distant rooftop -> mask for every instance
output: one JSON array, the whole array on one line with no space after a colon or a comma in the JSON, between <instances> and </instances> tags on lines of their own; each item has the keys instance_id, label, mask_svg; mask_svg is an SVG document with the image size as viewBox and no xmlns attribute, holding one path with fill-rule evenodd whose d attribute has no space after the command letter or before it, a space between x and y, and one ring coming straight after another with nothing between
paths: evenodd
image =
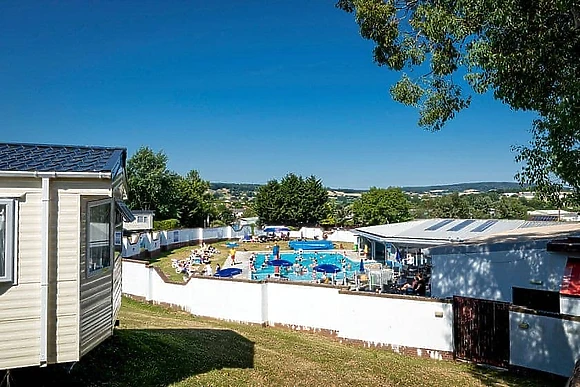
<instances>
[{"instance_id":1,"label":"distant rooftop","mask_svg":"<svg viewBox=\"0 0 580 387\"><path fill-rule=\"evenodd\" d=\"M122 148L115 148L87 146L52 145L42 144L0 143L0 171L52 172L114 172L125 164L126 150Z\"/></svg>"},{"instance_id":2,"label":"distant rooftop","mask_svg":"<svg viewBox=\"0 0 580 387\"><path fill-rule=\"evenodd\" d=\"M412 247L428 247L442 245L450 243L459 243L494 234L505 232L509 233L517 229L527 229L539 227L562 225L562 222L513 220L485 219L447 219L438 218L434 219L426 219L407 222L356 228L353 233L371 239ZM580 229L580 223L572 227Z\"/></svg>"}]
</instances>

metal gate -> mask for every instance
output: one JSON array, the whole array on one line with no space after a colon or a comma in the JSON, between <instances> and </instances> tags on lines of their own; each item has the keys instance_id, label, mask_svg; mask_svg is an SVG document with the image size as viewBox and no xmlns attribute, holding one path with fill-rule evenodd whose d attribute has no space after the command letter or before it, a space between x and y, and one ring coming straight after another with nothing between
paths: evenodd
<instances>
[{"instance_id":1,"label":"metal gate","mask_svg":"<svg viewBox=\"0 0 580 387\"><path fill-rule=\"evenodd\" d=\"M509 303L463 297L453 296L454 324L454 354L456 358L506 368L509 364L510 348L509 327Z\"/></svg>"}]
</instances>

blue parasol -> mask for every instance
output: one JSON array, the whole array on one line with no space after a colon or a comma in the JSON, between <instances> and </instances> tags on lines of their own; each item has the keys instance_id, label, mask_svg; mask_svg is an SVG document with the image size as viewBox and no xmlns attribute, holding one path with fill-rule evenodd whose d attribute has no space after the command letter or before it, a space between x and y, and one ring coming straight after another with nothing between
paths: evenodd
<instances>
[{"instance_id":1,"label":"blue parasol","mask_svg":"<svg viewBox=\"0 0 580 387\"><path fill-rule=\"evenodd\" d=\"M265 227L263 230L263 232L269 233L278 232L288 232L291 230L287 227L283 226L268 226L270 227Z\"/></svg>"},{"instance_id":2,"label":"blue parasol","mask_svg":"<svg viewBox=\"0 0 580 387\"><path fill-rule=\"evenodd\" d=\"M363 272L365 271L364 267L364 263L362 258L360 261L359 272Z\"/></svg>"},{"instance_id":3,"label":"blue parasol","mask_svg":"<svg viewBox=\"0 0 580 387\"><path fill-rule=\"evenodd\" d=\"M397 248L395 256L395 260L398 262L401 262L401 256L399 251Z\"/></svg>"},{"instance_id":4,"label":"blue parasol","mask_svg":"<svg viewBox=\"0 0 580 387\"><path fill-rule=\"evenodd\" d=\"M331 273L336 273L341 271L341 268L331 264L322 264L317 266L316 267L315 265L314 270L318 272Z\"/></svg>"},{"instance_id":5,"label":"blue parasol","mask_svg":"<svg viewBox=\"0 0 580 387\"><path fill-rule=\"evenodd\" d=\"M243 271L239 268L225 268L227 269L222 269L214 274L215 277L232 277L235 275L241 274L242 272Z\"/></svg>"},{"instance_id":6,"label":"blue parasol","mask_svg":"<svg viewBox=\"0 0 580 387\"><path fill-rule=\"evenodd\" d=\"M287 260L281 259L278 259L274 260L268 261L268 265L275 266L286 266L286 267L294 265L293 264L293 263Z\"/></svg>"}]
</instances>

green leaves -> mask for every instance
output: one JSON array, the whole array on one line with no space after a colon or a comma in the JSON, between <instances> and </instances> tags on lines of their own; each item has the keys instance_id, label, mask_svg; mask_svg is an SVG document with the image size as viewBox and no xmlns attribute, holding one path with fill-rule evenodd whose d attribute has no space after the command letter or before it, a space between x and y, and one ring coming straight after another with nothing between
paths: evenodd
<instances>
[{"instance_id":1,"label":"green leaves","mask_svg":"<svg viewBox=\"0 0 580 387\"><path fill-rule=\"evenodd\" d=\"M517 177L523 182L533 183L545 188L546 194L553 196L563 184L571 185L577 193L580 189L579 157L580 97L580 4L574 0L339 0L336 6L344 11L354 13L362 37L374 43L373 57L377 64L396 71L405 70L400 81L390 88L394 100L419 109L418 125L430 130L439 130L460 111L470 105L470 98L452 78L459 71L475 93L484 93L491 89L495 97L515 109L536 111L540 118L534 129L531 146L515 148L519 153L517 161L527 163ZM411 72L419 74L412 79L408 76Z\"/></svg>"},{"instance_id":2,"label":"green leaves","mask_svg":"<svg viewBox=\"0 0 580 387\"><path fill-rule=\"evenodd\" d=\"M309 225L317 225L327 216L326 205L328 198L327 191L323 186L321 181L314 176L304 178L291 173L287 175L279 182L276 180L271 180L265 185L259 188L254 201L254 208L257 214L260 218L261 223L266 224L282 224L294 226Z\"/></svg>"},{"instance_id":3,"label":"green leaves","mask_svg":"<svg viewBox=\"0 0 580 387\"><path fill-rule=\"evenodd\" d=\"M390 223L403 222L412 219L410 212L410 204L400 188L391 188L385 189L381 188L371 187L369 191L362 194L360 198L353 203L352 208L355 224L366 226Z\"/></svg>"}]
</instances>

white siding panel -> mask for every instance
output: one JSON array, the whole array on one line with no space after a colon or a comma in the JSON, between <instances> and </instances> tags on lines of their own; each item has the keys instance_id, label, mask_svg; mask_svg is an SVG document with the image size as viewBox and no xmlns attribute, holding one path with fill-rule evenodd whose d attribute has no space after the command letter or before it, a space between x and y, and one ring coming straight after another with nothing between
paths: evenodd
<instances>
[{"instance_id":1,"label":"white siding panel","mask_svg":"<svg viewBox=\"0 0 580 387\"><path fill-rule=\"evenodd\" d=\"M56 325L57 333L56 345L57 353L57 362L64 362L79 361L79 348L78 325L78 319L76 314L71 315L59 315L57 319L57 327Z\"/></svg>"},{"instance_id":2,"label":"white siding panel","mask_svg":"<svg viewBox=\"0 0 580 387\"><path fill-rule=\"evenodd\" d=\"M18 268L18 284L35 283L40 283L41 255L41 207L41 195L36 193L34 194L28 194L20 201L19 208L18 256L17 260Z\"/></svg>"},{"instance_id":3,"label":"white siding panel","mask_svg":"<svg viewBox=\"0 0 580 387\"><path fill-rule=\"evenodd\" d=\"M40 338L39 334L40 324L39 316L35 319L4 321L0 322L0 369L6 369L20 367L30 366L39 364L40 349Z\"/></svg>"},{"instance_id":4,"label":"white siding panel","mask_svg":"<svg viewBox=\"0 0 580 387\"><path fill-rule=\"evenodd\" d=\"M80 235L80 199L79 195L64 194L59 191L58 210L58 237L57 241L58 261L58 268L57 277L59 281L66 280L72 280L77 281L79 273L79 253L80 245L79 241ZM78 287L73 293L78 294Z\"/></svg>"},{"instance_id":5,"label":"white siding panel","mask_svg":"<svg viewBox=\"0 0 580 387\"><path fill-rule=\"evenodd\" d=\"M18 320L35 319L39 317L40 311L40 284L21 284L16 286L10 286L5 292L0 295L0 328L4 322Z\"/></svg>"}]
</instances>

